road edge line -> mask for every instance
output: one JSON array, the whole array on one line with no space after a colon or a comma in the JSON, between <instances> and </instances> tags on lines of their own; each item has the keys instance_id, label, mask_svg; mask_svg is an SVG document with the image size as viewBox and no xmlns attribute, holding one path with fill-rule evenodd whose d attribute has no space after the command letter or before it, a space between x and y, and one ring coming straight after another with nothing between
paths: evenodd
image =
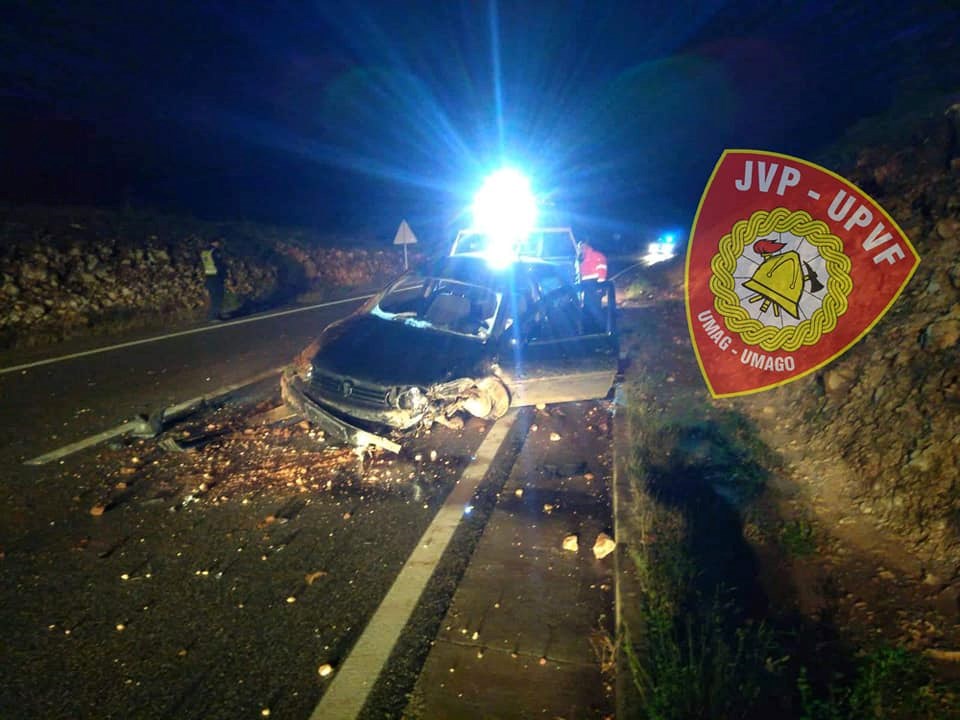
<instances>
[{"instance_id":1,"label":"road edge line","mask_svg":"<svg viewBox=\"0 0 960 720\"><path fill-rule=\"evenodd\" d=\"M127 434L143 426L144 420L130 420L108 429L22 462L23 465L39 466L58 460L115 437ZM285 366L279 366L257 374L242 381L221 387L213 391L182 402L171 405L163 410L161 417L174 415L193 405L203 402L217 399L248 385L254 384L274 375L279 375L283 370Z\"/></svg>"},{"instance_id":2,"label":"road edge line","mask_svg":"<svg viewBox=\"0 0 960 720\"><path fill-rule=\"evenodd\" d=\"M22 464L26 465L37 466L43 465L70 455L110 439L133 431L139 424L133 421L127 421L121 424L43 454L28 460L24 460Z\"/></svg>"},{"instance_id":3,"label":"road edge line","mask_svg":"<svg viewBox=\"0 0 960 720\"><path fill-rule=\"evenodd\" d=\"M493 425L476 452L476 461L467 466L457 483L405 562L400 572L310 716L310 720L352 720L360 714L403 630L416 607L428 582L461 521L466 507L485 476L519 414L516 408Z\"/></svg>"},{"instance_id":4,"label":"road edge line","mask_svg":"<svg viewBox=\"0 0 960 720\"><path fill-rule=\"evenodd\" d=\"M116 344L18 365L0 368L0 375L6 374L111 351L203 332L211 331L262 320L275 318L316 309L319 309L371 298L373 294L359 296L320 303L224 322L212 325L205 325L200 327Z\"/></svg>"}]
</instances>

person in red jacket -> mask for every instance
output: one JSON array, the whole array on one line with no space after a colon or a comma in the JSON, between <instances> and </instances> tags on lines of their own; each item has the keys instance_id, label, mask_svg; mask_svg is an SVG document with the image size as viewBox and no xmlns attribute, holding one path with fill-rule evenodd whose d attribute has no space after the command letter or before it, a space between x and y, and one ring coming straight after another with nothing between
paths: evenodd
<instances>
[{"instance_id":1,"label":"person in red jacket","mask_svg":"<svg viewBox=\"0 0 960 720\"><path fill-rule=\"evenodd\" d=\"M599 332L606 328L606 324L602 309L602 291L598 283L607 281L607 259L605 255L591 246L588 241L578 242L578 277L582 292L584 313L583 318L584 332Z\"/></svg>"}]
</instances>

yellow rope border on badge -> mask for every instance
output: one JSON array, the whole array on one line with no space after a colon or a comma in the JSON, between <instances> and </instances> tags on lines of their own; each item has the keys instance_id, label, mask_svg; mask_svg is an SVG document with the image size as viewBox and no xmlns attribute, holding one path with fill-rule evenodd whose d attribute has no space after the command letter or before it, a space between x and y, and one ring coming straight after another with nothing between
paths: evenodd
<instances>
[{"instance_id":1,"label":"yellow rope border on badge","mask_svg":"<svg viewBox=\"0 0 960 720\"><path fill-rule=\"evenodd\" d=\"M850 277L851 262L843 252L842 242L823 221L815 220L806 211L793 211L780 207L770 211L761 210L753 213L748 220L742 220L735 223L730 233L722 237L718 246L719 253L711 259L712 276L708 285L715 296L715 309L723 316L728 329L739 334L744 341L768 351L782 350L794 351L803 346L816 344L824 333L832 331L848 307L847 298L854 286ZM829 275L826 285L827 294L821 305L810 318L796 325L779 328L768 326L749 316L735 291L734 274L738 260L747 244L774 232L788 232L803 237L819 251L825 262Z\"/></svg>"}]
</instances>

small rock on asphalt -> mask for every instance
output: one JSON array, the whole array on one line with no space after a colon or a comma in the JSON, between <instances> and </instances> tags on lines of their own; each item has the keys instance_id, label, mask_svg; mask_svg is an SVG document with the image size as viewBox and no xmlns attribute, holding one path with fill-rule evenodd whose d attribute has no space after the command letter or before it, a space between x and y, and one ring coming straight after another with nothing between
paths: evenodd
<instances>
[{"instance_id":1,"label":"small rock on asphalt","mask_svg":"<svg viewBox=\"0 0 960 720\"><path fill-rule=\"evenodd\" d=\"M598 559L602 559L607 556L615 550L616 544L614 540L604 533L600 533L597 538L593 547L594 556Z\"/></svg>"},{"instance_id":2,"label":"small rock on asphalt","mask_svg":"<svg viewBox=\"0 0 960 720\"><path fill-rule=\"evenodd\" d=\"M566 536L563 540L562 544L562 548L567 551L576 552L578 551L578 538L576 534L571 534Z\"/></svg>"}]
</instances>

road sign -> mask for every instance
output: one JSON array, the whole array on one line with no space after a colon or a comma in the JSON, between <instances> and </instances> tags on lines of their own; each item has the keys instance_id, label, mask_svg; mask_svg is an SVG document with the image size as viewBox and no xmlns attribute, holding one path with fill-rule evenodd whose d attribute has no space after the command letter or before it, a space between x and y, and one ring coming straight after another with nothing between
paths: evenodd
<instances>
[{"instance_id":1,"label":"road sign","mask_svg":"<svg viewBox=\"0 0 960 720\"><path fill-rule=\"evenodd\" d=\"M720 158L703 193L692 230L686 264L686 305L689 330L705 382L714 397L744 395L775 387L812 373L837 358L869 332L897 299L918 266L919 256L895 221L872 198L844 178L805 160L766 151L726 150Z\"/></svg>"},{"instance_id":2,"label":"road sign","mask_svg":"<svg viewBox=\"0 0 960 720\"><path fill-rule=\"evenodd\" d=\"M404 256L404 269L408 269L407 246L408 245L417 243L417 239L406 220L403 219L396 233L393 244L403 246Z\"/></svg>"}]
</instances>

